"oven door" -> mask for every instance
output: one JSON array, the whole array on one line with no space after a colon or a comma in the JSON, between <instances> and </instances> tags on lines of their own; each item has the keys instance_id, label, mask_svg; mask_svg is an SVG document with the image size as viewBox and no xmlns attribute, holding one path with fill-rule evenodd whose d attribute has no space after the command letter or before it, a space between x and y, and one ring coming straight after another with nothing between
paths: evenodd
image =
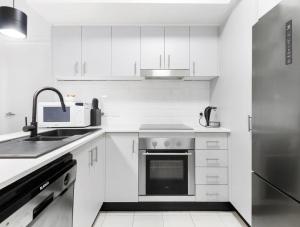
<instances>
[{"instance_id":1,"label":"oven door","mask_svg":"<svg viewBox=\"0 0 300 227\"><path fill-rule=\"evenodd\" d=\"M187 150L148 150L143 152L145 168L144 174L145 178L145 195L187 195L194 194L194 152Z\"/></svg>"}]
</instances>

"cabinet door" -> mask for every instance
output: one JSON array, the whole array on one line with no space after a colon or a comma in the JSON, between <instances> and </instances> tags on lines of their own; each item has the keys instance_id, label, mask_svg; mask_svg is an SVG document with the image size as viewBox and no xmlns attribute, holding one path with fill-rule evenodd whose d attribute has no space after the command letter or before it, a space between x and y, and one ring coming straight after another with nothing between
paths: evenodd
<instances>
[{"instance_id":1,"label":"cabinet door","mask_svg":"<svg viewBox=\"0 0 300 227\"><path fill-rule=\"evenodd\" d=\"M138 202L138 133L108 133L106 136L106 187L105 202Z\"/></svg>"},{"instance_id":2,"label":"cabinet door","mask_svg":"<svg viewBox=\"0 0 300 227\"><path fill-rule=\"evenodd\" d=\"M94 201L93 199L94 209L94 217L95 219L104 201L105 185L105 137L103 134L103 136L96 140L92 148L94 153L93 158L94 160L93 165L94 169L93 182L93 194Z\"/></svg>"},{"instance_id":3,"label":"cabinet door","mask_svg":"<svg viewBox=\"0 0 300 227\"><path fill-rule=\"evenodd\" d=\"M190 67L192 76L219 76L219 68L218 45L218 28L214 27L196 27L190 27Z\"/></svg>"},{"instance_id":4,"label":"cabinet door","mask_svg":"<svg viewBox=\"0 0 300 227\"><path fill-rule=\"evenodd\" d=\"M74 192L74 198L73 221L73 227L91 226L94 220L93 213L93 209L92 200L94 199L91 193L91 189L93 188L92 179L92 171L93 173L92 165L91 144L89 143L77 149L73 152L73 156L76 161L77 159L77 172L75 185Z\"/></svg>"},{"instance_id":5,"label":"cabinet door","mask_svg":"<svg viewBox=\"0 0 300 227\"><path fill-rule=\"evenodd\" d=\"M165 27L165 68L168 69L189 69L189 27Z\"/></svg>"},{"instance_id":6,"label":"cabinet door","mask_svg":"<svg viewBox=\"0 0 300 227\"><path fill-rule=\"evenodd\" d=\"M164 27L160 26L147 26L141 28L141 69L160 69L164 68Z\"/></svg>"},{"instance_id":7,"label":"cabinet door","mask_svg":"<svg viewBox=\"0 0 300 227\"><path fill-rule=\"evenodd\" d=\"M56 77L72 77L76 76L77 77L81 76L81 27L77 26L71 27L60 26L58 27L53 27L52 32L52 62L53 72Z\"/></svg>"},{"instance_id":8,"label":"cabinet door","mask_svg":"<svg viewBox=\"0 0 300 227\"><path fill-rule=\"evenodd\" d=\"M91 77L108 76L110 75L111 67L111 27L91 26L82 27L82 75Z\"/></svg>"},{"instance_id":9,"label":"cabinet door","mask_svg":"<svg viewBox=\"0 0 300 227\"><path fill-rule=\"evenodd\" d=\"M132 26L117 26L112 28L112 76L139 76L140 74L140 27Z\"/></svg>"}]
</instances>

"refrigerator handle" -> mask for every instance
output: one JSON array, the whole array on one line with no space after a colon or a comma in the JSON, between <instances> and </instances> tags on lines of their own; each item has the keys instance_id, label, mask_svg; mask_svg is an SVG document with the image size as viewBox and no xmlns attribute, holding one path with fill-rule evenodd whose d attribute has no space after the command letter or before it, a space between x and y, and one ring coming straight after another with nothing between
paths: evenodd
<instances>
[{"instance_id":1,"label":"refrigerator handle","mask_svg":"<svg viewBox=\"0 0 300 227\"><path fill-rule=\"evenodd\" d=\"M252 130L252 116L248 115L248 132L251 132Z\"/></svg>"}]
</instances>

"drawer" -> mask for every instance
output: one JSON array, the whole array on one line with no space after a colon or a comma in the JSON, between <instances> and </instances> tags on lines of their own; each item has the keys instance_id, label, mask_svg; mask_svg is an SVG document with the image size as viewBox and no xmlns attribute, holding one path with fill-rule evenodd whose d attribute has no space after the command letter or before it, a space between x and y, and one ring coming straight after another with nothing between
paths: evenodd
<instances>
[{"instance_id":1,"label":"drawer","mask_svg":"<svg viewBox=\"0 0 300 227\"><path fill-rule=\"evenodd\" d=\"M207 167L196 167L196 184L205 185L224 185L228 184L228 172L227 168L223 168Z\"/></svg>"},{"instance_id":2,"label":"drawer","mask_svg":"<svg viewBox=\"0 0 300 227\"><path fill-rule=\"evenodd\" d=\"M229 201L229 198L228 185L197 185L196 188L196 201L207 202L225 202Z\"/></svg>"},{"instance_id":3,"label":"drawer","mask_svg":"<svg viewBox=\"0 0 300 227\"><path fill-rule=\"evenodd\" d=\"M228 165L228 155L227 150L196 150L195 158L195 162L196 166L203 167L227 167Z\"/></svg>"},{"instance_id":4,"label":"drawer","mask_svg":"<svg viewBox=\"0 0 300 227\"><path fill-rule=\"evenodd\" d=\"M227 144L227 134L225 133L198 133L196 139L196 149L203 150L201 149L208 150L227 149L228 145Z\"/></svg>"}]
</instances>

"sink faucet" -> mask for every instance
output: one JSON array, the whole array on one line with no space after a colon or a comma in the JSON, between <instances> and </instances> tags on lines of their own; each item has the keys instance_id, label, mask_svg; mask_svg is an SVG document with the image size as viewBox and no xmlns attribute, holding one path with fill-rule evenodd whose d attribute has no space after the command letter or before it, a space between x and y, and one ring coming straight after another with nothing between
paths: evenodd
<instances>
[{"instance_id":1,"label":"sink faucet","mask_svg":"<svg viewBox=\"0 0 300 227\"><path fill-rule=\"evenodd\" d=\"M37 91L36 91L33 97L33 102L32 117L32 121L30 125L28 127L27 123L27 119L23 128L23 131L26 132L30 131L31 132L30 137L36 137L38 133L38 123L36 118L37 114L37 100L40 93L47 90L55 92L59 97L61 105L63 111L66 112L66 109L63 97L61 93L55 88L51 87L45 87L41 89Z\"/></svg>"}]
</instances>

